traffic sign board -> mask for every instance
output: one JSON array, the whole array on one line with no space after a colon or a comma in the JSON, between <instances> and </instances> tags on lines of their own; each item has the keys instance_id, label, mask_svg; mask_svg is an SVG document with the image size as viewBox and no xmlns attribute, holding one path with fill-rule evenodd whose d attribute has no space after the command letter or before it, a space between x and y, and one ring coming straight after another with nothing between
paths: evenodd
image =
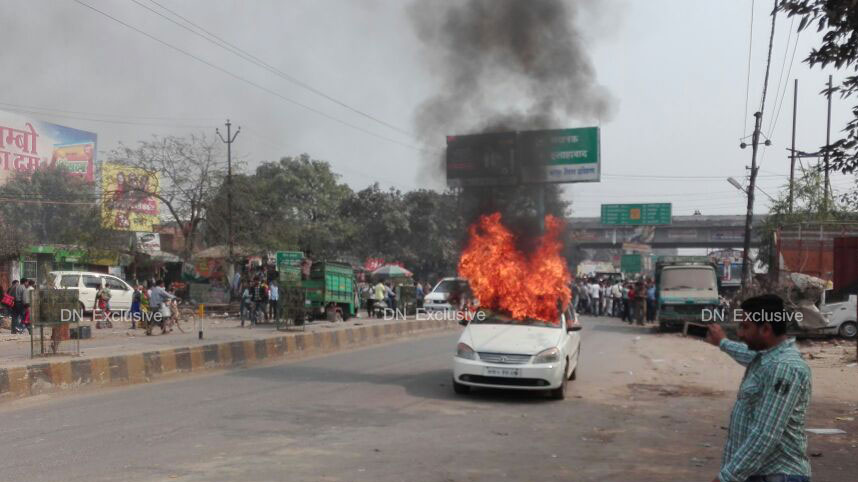
<instances>
[{"instance_id":1,"label":"traffic sign board","mask_svg":"<svg viewBox=\"0 0 858 482\"><path fill-rule=\"evenodd\" d=\"M667 225L671 224L671 211L672 207L671 203L657 203L653 204L603 204L601 207L601 223L604 225Z\"/></svg>"},{"instance_id":2,"label":"traffic sign board","mask_svg":"<svg viewBox=\"0 0 858 482\"><path fill-rule=\"evenodd\" d=\"M600 147L598 127L519 132L518 155L523 182L528 183L598 182L600 178Z\"/></svg>"}]
</instances>

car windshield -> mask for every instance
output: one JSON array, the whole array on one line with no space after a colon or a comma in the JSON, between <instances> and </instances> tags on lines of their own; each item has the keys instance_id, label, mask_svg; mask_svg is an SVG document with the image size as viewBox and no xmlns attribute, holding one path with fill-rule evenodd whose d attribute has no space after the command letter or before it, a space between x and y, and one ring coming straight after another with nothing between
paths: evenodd
<instances>
[{"instance_id":1,"label":"car windshield","mask_svg":"<svg viewBox=\"0 0 858 482\"><path fill-rule=\"evenodd\" d=\"M439 293L448 293L456 291L459 292L466 291L468 288L468 282L461 280L442 280L436 287L432 292Z\"/></svg>"},{"instance_id":2,"label":"car windshield","mask_svg":"<svg viewBox=\"0 0 858 482\"><path fill-rule=\"evenodd\" d=\"M682 269L676 269L664 270L661 283L663 290L704 290L715 291L717 288L714 273L711 269L680 268Z\"/></svg>"},{"instance_id":3,"label":"car windshield","mask_svg":"<svg viewBox=\"0 0 858 482\"><path fill-rule=\"evenodd\" d=\"M517 320L505 314L487 311L480 311L486 315L484 316L474 316L470 324L483 324L518 325L553 328L560 328L560 321L551 322L542 320L532 319Z\"/></svg>"}]
</instances>

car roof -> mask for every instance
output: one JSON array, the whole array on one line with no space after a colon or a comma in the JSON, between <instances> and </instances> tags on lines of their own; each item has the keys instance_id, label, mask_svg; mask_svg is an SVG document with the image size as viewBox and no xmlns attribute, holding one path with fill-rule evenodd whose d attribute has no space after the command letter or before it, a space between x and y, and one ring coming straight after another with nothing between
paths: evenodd
<instances>
[{"instance_id":1,"label":"car roof","mask_svg":"<svg viewBox=\"0 0 858 482\"><path fill-rule=\"evenodd\" d=\"M114 278L121 279L119 277L106 273L93 272L85 271L51 271L50 274L67 275L81 275L104 276L109 276Z\"/></svg>"}]
</instances>

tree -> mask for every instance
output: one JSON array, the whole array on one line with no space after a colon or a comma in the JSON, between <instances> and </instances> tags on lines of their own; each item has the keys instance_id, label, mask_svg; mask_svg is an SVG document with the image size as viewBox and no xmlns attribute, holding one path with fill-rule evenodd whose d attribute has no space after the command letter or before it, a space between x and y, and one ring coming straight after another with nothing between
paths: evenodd
<instances>
[{"instance_id":1,"label":"tree","mask_svg":"<svg viewBox=\"0 0 858 482\"><path fill-rule=\"evenodd\" d=\"M321 259L341 257L348 248L344 240L353 230L353 220L342 215L342 205L353 193L348 186L339 182L339 176L332 171L329 163L313 159L306 153L296 158L286 156L278 162L265 163L258 167L253 175L233 176L233 230L235 243L262 250L299 249ZM225 243L226 196L225 185L217 195L208 223L215 228L209 234L208 240Z\"/></svg>"},{"instance_id":2,"label":"tree","mask_svg":"<svg viewBox=\"0 0 858 482\"><path fill-rule=\"evenodd\" d=\"M348 242L353 254L362 259L370 257L378 257L393 261L401 261L406 253L405 243L410 233L409 219L402 193L396 189L382 190L376 182L374 184L356 193L344 203L343 214L356 222L357 227L349 234Z\"/></svg>"},{"instance_id":3,"label":"tree","mask_svg":"<svg viewBox=\"0 0 858 482\"><path fill-rule=\"evenodd\" d=\"M853 72L858 71L858 18L858 4L852 0L783 0L778 7L789 15L800 17L799 31L815 24L818 32L823 32L821 44L812 50L805 60L811 67L818 66L822 68L832 65L836 68ZM858 166L858 104L853 109L853 117L843 130L845 136L828 146L823 146L821 151L828 152L831 168L845 173L855 171ZM834 86L832 94L838 92L844 98L852 96L858 89L858 75L849 75L838 86Z\"/></svg>"},{"instance_id":4,"label":"tree","mask_svg":"<svg viewBox=\"0 0 858 482\"><path fill-rule=\"evenodd\" d=\"M406 247L402 261L413 271L417 279L437 278L456 274L459 255L463 246L461 242L467 227L460 212L457 193L450 191L440 193L429 190L418 190L406 193L403 200L407 213L408 225L407 238L404 243Z\"/></svg>"},{"instance_id":5,"label":"tree","mask_svg":"<svg viewBox=\"0 0 858 482\"><path fill-rule=\"evenodd\" d=\"M192 135L187 138L169 136L161 138L153 136L151 140L140 142L136 149L122 145L110 153L108 157L110 161L142 169L160 175L160 186L156 189L141 189L141 195L156 197L167 211L166 216L175 221L182 231L186 243L180 257L190 259L193 248L197 240L197 236L225 176L225 163L221 154L221 146L203 135Z\"/></svg>"},{"instance_id":6,"label":"tree","mask_svg":"<svg viewBox=\"0 0 858 482\"><path fill-rule=\"evenodd\" d=\"M848 194L825 203L824 198L825 189L823 173L817 169L811 169L803 172L794 182L794 199L792 213L789 208L789 186L784 186L770 207L769 215L761 228L763 240L771 241L774 234L781 227L801 223L816 223L838 221L855 221L858 217L854 212L850 212L847 208ZM767 264L771 258L771 242L764 242L757 259L763 264Z\"/></svg>"},{"instance_id":7,"label":"tree","mask_svg":"<svg viewBox=\"0 0 858 482\"><path fill-rule=\"evenodd\" d=\"M35 244L59 244L72 245L83 250L115 249L123 245L124 238L102 228L100 204L96 202L93 186L76 177L70 176L66 170L55 168L48 168L30 172L17 173L8 183L0 188L0 221L2 232L0 251L5 255L17 254L25 246Z\"/></svg>"}]
</instances>

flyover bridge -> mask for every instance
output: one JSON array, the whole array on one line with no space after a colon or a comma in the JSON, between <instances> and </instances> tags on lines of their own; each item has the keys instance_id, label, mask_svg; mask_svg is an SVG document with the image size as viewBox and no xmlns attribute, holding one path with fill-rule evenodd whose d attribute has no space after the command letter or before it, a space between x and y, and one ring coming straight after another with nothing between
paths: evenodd
<instances>
[{"instance_id":1,"label":"flyover bridge","mask_svg":"<svg viewBox=\"0 0 858 482\"><path fill-rule=\"evenodd\" d=\"M571 233L568 241L580 248L621 248L624 243L649 245L653 248L743 248L745 215L693 215L691 216L673 216L671 225L641 226L625 226L603 225L600 217L573 217L567 219ZM751 248L759 248L762 243L758 228L766 221L767 215L754 215Z\"/></svg>"}]
</instances>

